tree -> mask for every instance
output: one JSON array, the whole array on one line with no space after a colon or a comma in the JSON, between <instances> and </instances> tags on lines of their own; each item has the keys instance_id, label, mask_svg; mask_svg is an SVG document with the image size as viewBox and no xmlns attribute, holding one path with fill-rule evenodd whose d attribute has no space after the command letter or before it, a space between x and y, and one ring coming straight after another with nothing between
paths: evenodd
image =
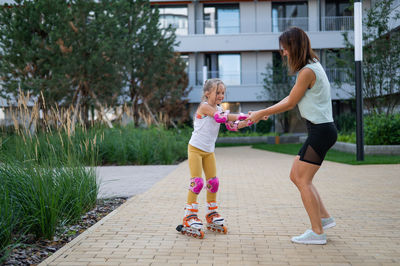
<instances>
[{"instance_id":1,"label":"tree","mask_svg":"<svg viewBox=\"0 0 400 266\"><path fill-rule=\"evenodd\" d=\"M63 100L63 96L52 90L46 88L62 85L60 89L67 87L68 82L66 77L58 74L52 69L57 65L63 64L60 59L61 51L57 39L54 35L54 29L59 28L66 14L68 6L64 1L54 1L48 0L34 1L28 1L16 0L16 5L0 8L0 78L2 81L2 97L8 98L12 97L16 99L20 89L24 92L38 98L42 92L48 102L52 103ZM45 108L43 103L41 109Z\"/></svg>"},{"instance_id":2,"label":"tree","mask_svg":"<svg viewBox=\"0 0 400 266\"><path fill-rule=\"evenodd\" d=\"M15 6L0 9L0 79L4 88L3 95L17 98L19 86L24 92L36 97L43 95L43 103L40 108L46 113L46 107L55 105L74 106L75 116L82 114L84 121L88 122L89 109L96 107L104 118L103 107L121 105L128 101L134 106L135 122L139 123L139 112L146 112L152 115L161 112L166 112L169 117L173 117L184 109L186 103L181 98L187 96L187 78L185 72L185 64L173 50L177 44L173 28L159 29L159 14L157 8L152 8L148 0L104 0L100 1L90 0L43 0L29 1L17 0ZM177 112L171 109L175 105Z\"/></svg>"},{"instance_id":3,"label":"tree","mask_svg":"<svg viewBox=\"0 0 400 266\"><path fill-rule=\"evenodd\" d=\"M288 96L295 82L296 77L288 74L288 69L284 66L283 61L281 57L278 53L273 53L273 64L267 65L266 69L266 73L264 73L264 87L268 96L272 99L274 103L279 101ZM290 132L290 121L293 116L297 116L297 110L292 110L276 115L276 116L281 127L284 133Z\"/></svg>"},{"instance_id":4,"label":"tree","mask_svg":"<svg viewBox=\"0 0 400 266\"><path fill-rule=\"evenodd\" d=\"M0 12L0 38L1 56L0 77L2 77L5 96L13 95L15 98L19 92L18 87L36 97L42 94L48 106L59 104L67 106L73 104L83 115L84 120L88 122L88 110L91 105L111 104L115 102L122 84L122 76L118 64L120 31L116 28L116 18L112 16L114 6L111 1L102 1L98 4L93 0L89 1L81 0L70 1L58 0L47 0L27 1L17 0L15 5L10 8L2 8ZM46 115L46 105L42 104L41 108Z\"/></svg>"},{"instance_id":5,"label":"tree","mask_svg":"<svg viewBox=\"0 0 400 266\"><path fill-rule=\"evenodd\" d=\"M159 81L155 88L155 92L150 99L151 106L158 112L160 112L166 115L166 121L173 124L175 119L179 122L184 122L189 116L187 105L188 101L187 97L189 92L187 88L188 84L188 78L186 72L185 73L186 63L181 58L179 53L173 53L171 58L165 63L163 71L160 71L154 79Z\"/></svg>"},{"instance_id":6,"label":"tree","mask_svg":"<svg viewBox=\"0 0 400 266\"><path fill-rule=\"evenodd\" d=\"M69 15L64 22L65 27L61 28L58 32L57 40L61 50L63 50L61 46L66 47L66 52L62 53L62 60L67 63L57 69L57 73L68 76L70 82L69 93L69 98L64 102L81 108L81 112L84 120L87 124L89 110L92 105L99 110L102 115L103 106L108 105L112 105L116 103L121 90L123 78L121 73L122 69L119 63L121 54L120 51L120 42L122 32L118 27L118 21L115 16L118 6L111 1L106 0L98 2L94 1L78 0L70 1Z\"/></svg>"},{"instance_id":7,"label":"tree","mask_svg":"<svg viewBox=\"0 0 400 266\"><path fill-rule=\"evenodd\" d=\"M400 102L399 92L400 94L400 52L400 32L397 30L392 30L389 25L390 19L396 20L400 18L399 11L391 15L391 7L394 0L383 0L376 2L374 6L369 9L363 21L363 40L364 44L363 51L363 92L365 105L369 112L390 115L393 113ZM346 47L345 54L345 59L337 58L337 63L339 67L344 67L347 69L345 82L354 84L354 47L349 37L347 31L343 34ZM341 81L336 81L340 87Z\"/></svg>"},{"instance_id":8,"label":"tree","mask_svg":"<svg viewBox=\"0 0 400 266\"><path fill-rule=\"evenodd\" d=\"M169 105L174 104L187 94L186 90L187 86L187 76L186 78L184 63L174 51L174 46L177 46L175 33L171 26L166 29L160 29L159 22L159 13L157 8L152 8L148 0L122 0L120 9L126 11L119 15L121 26L126 29L126 34L121 45L123 45L125 53L124 70L126 83L128 88L127 94L133 106L135 123L138 124L140 111L144 110L152 115L155 113L170 110ZM177 109L184 107L183 102L179 105L174 105ZM167 114L172 115L171 110Z\"/></svg>"}]
</instances>

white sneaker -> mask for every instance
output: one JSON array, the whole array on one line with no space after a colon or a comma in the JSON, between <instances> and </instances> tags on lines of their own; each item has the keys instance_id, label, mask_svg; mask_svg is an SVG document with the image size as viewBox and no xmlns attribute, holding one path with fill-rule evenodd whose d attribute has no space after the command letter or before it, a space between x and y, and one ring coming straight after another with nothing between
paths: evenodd
<instances>
[{"instance_id":1,"label":"white sneaker","mask_svg":"<svg viewBox=\"0 0 400 266\"><path fill-rule=\"evenodd\" d=\"M314 232L310 229L308 229L302 235L294 237L291 240L292 242L302 244L315 244L317 245L326 244L327 240L326 234L324 233L319 235Z\"/></svg>"},{"instance_id":2,"label":"white sneaker","mask_svg":"<svg viewBox=\"0 0 400 266\"><path fill-rule=\"evenodd\" d=\"M333 227L336 226L336 223L333 217L328 217L330 218L321 218L321 219L323 230L325 230Z\"/></svg>"}]
</instances>

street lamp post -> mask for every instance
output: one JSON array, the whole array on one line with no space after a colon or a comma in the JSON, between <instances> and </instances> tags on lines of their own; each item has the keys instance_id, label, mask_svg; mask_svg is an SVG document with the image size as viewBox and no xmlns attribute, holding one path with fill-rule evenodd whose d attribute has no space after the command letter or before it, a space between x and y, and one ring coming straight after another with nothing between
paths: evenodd
<instances>
[{"instance_id":1,"label":"street lamp post","mask_svg":"<svg viewBox=\"0 0 400 266\"><path fill-rule=\"evenodd\" d=\"M363 107L362 84L362 4L361 0L355 0L354 5L354 42L355 64L355 73L356 95L356 144L357 152L356 156L358 161L364 161L364 152L363 129Z\"/></svg>"}]
</instances>

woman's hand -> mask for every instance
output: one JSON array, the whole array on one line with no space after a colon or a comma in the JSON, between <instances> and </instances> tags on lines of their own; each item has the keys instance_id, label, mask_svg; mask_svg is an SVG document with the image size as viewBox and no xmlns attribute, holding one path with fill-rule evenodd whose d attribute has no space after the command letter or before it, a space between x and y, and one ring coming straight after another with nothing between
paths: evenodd
<instances>
[{"instance_id":1,"label":"woman's hand","mask_svg":"<svg viewBox=\"0 0 400 266\"><path fill-rule=\"evenodd\" d=\"M260 110L258 111L250 111L249 113L249 117L245 120L249 120L255 123L258 123L261 119L266 120L268 119L268 116L263 115L263 112L261 112L265 110Z\"/></svg>"}]
</instances>

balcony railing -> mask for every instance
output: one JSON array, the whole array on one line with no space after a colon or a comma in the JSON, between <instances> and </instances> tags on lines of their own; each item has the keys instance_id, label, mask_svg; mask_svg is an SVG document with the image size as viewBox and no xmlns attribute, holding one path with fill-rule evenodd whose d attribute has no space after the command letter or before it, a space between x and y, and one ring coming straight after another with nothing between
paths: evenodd
<instances>
[{"instance_id":1,"label":"balcony railing","mask_svg":"<svg viewBox=\"0 0 400 266\"><path fill-rule=\"evenodd\" d=\"M304 31L308 31L309 22L309 18L307 17L297 17L295 18L273 18L272 21L272 32L282 32L289 28L290 27L295 26L300 28L304 30Z\"/></svg>"},{"instance_id":2,"label":"balcony railing","mask_svg":"<svg viewBox=\"0 0 400 266\"><path fill-rule=\"evenodd\" d=\"M165 29L170 25L177 30L174 32L178 35L188 35L188 20L186 19L176 20L172 20L160 19L159 24L160 22L160 28Z\"/></svg>"},{"instance_id":3,"label":"balcony railing","mask_svg":"<svg viewBox=\"0 0 400 266\"><path fill-rule=\"evenodd\" d=\"M222 80L227 86L238 85L263 85L266 71L257 72L255 71L227 71L223 72L219 71L208 71L205 73L201 71L196 72L188 72L189 80L189 86L203 85L206 79L214 78L218 78ZM325 71L330 82L330 83L334 83L338 81L343 82L347 81L347 70L344 68L326 68Z\"/></svg>"},{"instance_id":4,"label":"balcony railing","mask_svg":"<svg viewBox=\"0 0 400 266\"><path fill-rule=\"evenodd\" d=\"M326 68L325 71L329 80L331 83L340 82L344 82L347 80L348 76L347 77L348 69L344 68Z\"/></svg>"},{"instance_id":5,"label":"balcony railing","mask_svg":"<svg viewBox=\"0 0 400 266\"><path fill-rule=\"evenodd\" d=\"M238 20L235 24L235 21L229 21L209 20L197 20L196 25L198 29L203 29L203 33L206 35L225 34L236 34L240 33L240 23Z\"/></svg>"},{"instance_id":6,"label":"balcony railing","mask_svg":"<svg viewBox=\"0 0 400 266\"><path fill-rule=\"evenodd\" d=\"M354 17L350 16L344 16L340 17L336 16L337 17L322 17L321 20L321 30L324 31L346 31L353 30L354 28Z\"/></svg>"},{"instance_id":7,"label":"balcony railing","mask_svg":"<svg viewBox=\"0 0 400 266\"><path fill-rule=\"evenodd\" d=\"M281 32L292 26L296 26L301 28L306 31L318 31L318 25L321 23L321 27L319 31L350 31L354 29L354 18L351 16L337 16L331 17L312 18L308 17L288 18L271 18L271 27L270 32ZM243 32L240 26L237 22L233 21L203 20L197 20L195 24L197 34L213 35L224 34L238 34ZM176 34L179 35L188 35L189 31L188 27L189 21L169 22L165 21L160 21L160 27L165 28L170 24L177 29ZM254 19L247 20L247 25L252 24L256 25L256 20ZM249 30L247 26L246 33L259 32L255 30ZM253 28L256 29L255 25Z\"/></svg>"}]
</instances>

